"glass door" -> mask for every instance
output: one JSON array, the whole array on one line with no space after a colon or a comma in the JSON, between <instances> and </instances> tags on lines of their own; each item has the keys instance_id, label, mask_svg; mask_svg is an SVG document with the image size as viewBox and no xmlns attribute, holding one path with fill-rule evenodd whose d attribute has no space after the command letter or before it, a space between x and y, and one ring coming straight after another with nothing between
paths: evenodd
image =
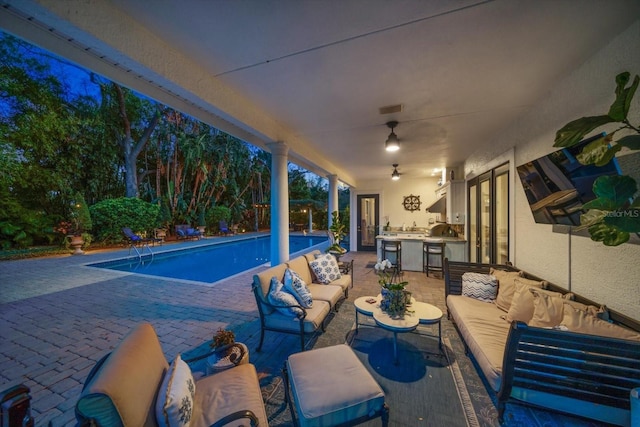
<instances>
[{"instance_id":1,"label":"glass door","mask_svg":"<svg viewBox=\"0 0 640 427\"><path fill-rule=\"evenodd\" d=\"M509 253L509 166L505 164L481 175L469 182L468 190L469 222L469 262L484 263L496 263L503 264L508 261Z\"/></svg>"},{"instance_id":2,"label":"glass door","mask_svg":"<svg viewBox=\"0 0 640 427\"><path fill-rule=\"evenodd\" d=\"M357 195L357 251L376 251L376 238L379 222L379 194L371 194L367 195Z\"/></svg>"}]
</instances>

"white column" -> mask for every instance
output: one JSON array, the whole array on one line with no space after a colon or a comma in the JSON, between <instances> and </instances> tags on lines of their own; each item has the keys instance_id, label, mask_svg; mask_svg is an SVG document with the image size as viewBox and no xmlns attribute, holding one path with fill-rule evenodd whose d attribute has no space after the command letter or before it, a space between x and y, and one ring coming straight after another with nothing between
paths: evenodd
<instances>
[{"instance_id":1,"label":"white column","mask_svg":"<svg viewBox=\"0 0 640 427\"><path fill-rule=\"evenodd\" d=\"M308 211L308 232L311 233L313 232L313 222L312 224L313 219L312 210L311 206L309 206Z\"/></svg>"},{"instance_id":2,"label":"white column","mask_svg":"<svg viewBox=\"0 0 640 427\"><path fill-rule=\"evenodd\" d=\"M328 197L328 227L331 227L332 223L332 212L339 210L338 201L338 180L336 174L331 174L327 176L329 182Z\"/></svg>"},{"instance_id":3,"label":"white column","mask_svg":"<svg viewBox=\"0 0 640 427\"><path fill-rule=\"evenodd\" d=\"M271 265L275 266L289 260L289 226L288 228L289 216L288 183L287 156L289 147L285 143L279 142L274 142L266 144L272 154L271 180Z\"/></svg>"}]
</instances>

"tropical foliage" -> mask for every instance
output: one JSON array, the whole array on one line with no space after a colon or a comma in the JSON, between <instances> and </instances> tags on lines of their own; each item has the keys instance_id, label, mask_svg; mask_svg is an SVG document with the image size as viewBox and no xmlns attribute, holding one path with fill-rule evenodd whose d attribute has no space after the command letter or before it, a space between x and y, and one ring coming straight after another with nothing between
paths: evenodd
<instances>
[{"instance_id":1,"label":"tropical foliage","mask_svg":"<svg viewBox=\"0 0 640 427\"><path fill-rule=\"evenodd\" d=\"M616 76L616 97L607 114L598 116L583 117L567 124L557 132L554 147L570 147L579 143L589 133L605 125L618 124L618 127L608 134L603 133L601 137L585 146L577 158L579 162L586 165L591 164L602 166L612 161L617 153L624 149L635 151L640 150L640 127L631 123L629 119L629 112L633 98L640 82L638 74L631 82L629 72L624 72ZM593 191L597 198L584 204L583 209L587 211L581 215L581 228L587 228L593 240L602 242L608 246L616 246L628 241L631 233L640 233L640 199L637 195L638 187L635 178L626 176L601 176L593 183ZM619 139L614 140L615 134L623 134Z\"/></svg>"},{"instance_id":2,"label":"tropical foliage","mask_svg":"<svg viewBox=\"0 0 640 427\"><path fill-rule=\"evenodd\" d=\"M0 247L5 248L65 242L56 228L74 218L78 195L85 200L81 205L90 207L89 221L93 220L92 232L99 243L120 241L122 227L129 227L138 232L149 232L157 226L172 231L174 225L185 223L196 225L204 220L209 230L216 230L220 219L248 230L269 227L270 154L189 116L136 93L89 71L75 67L14 37L0 33ZM327 193L325 179L311 179L304 169L290 167L290 187L292 199L311 199L320 206L326 205ZM326 208L314 213L314 219L326 227Z\"/></svg>"}]
</instances>

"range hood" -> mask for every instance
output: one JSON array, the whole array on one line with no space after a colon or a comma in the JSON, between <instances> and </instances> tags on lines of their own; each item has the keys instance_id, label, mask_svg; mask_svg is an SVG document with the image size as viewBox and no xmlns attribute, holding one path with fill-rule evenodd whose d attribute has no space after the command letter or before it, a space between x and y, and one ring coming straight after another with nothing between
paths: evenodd
<instances>
[{"instance_id":1,"label":"range hood","mask_svg":"<svg viewBox=\"0 0 640 427\"><path fill-rule=\"evenodd\" d=\"M444 196L438 199L438 200L428 207L426 209L427 212L434 213L444 214L446 210L446 196Z\"/></svg>"}]
</instances>

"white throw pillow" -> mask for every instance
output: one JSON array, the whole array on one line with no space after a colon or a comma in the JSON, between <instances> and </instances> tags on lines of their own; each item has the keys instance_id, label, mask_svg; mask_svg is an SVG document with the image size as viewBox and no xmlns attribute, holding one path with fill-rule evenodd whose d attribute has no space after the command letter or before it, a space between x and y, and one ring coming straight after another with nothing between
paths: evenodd
<instances>
[{"instance_id":1,"label":"white throw pillow","mask_svg":"<svg viewBox=\"0 0 640 427\"><path fill-rule=\"evenodd\" d=\"M313 304L313 301L311 293L303 279L294 271L288 268L285 270L284 281L284 289L295 297L302 307L307 308L311 308Z\"/></svg>"},{"instance_id":2,"label":"white throw pillow","mask_svg":"<svg viewBox=\"0 0 640 427\"><path fill-rule=\"evenodd\" d=\"M299 303L293 295L283 290L283 284L274 276L271 280L269 293L268 296L268 301L275 306L281 306L279 307L275 307L278 311L286 315L293 316L303 315L302 309L298 307ZM286 307L294 305L297 307Z\"/></svg>"},{"instance_id":3,"label":"white throw pillow","mask_svg":"<svg viewBox=\"0 0 640 427\"><path fill-rule=\"evenodd\" d=\"M340 270L336 258L331 254L324 254L316 256L316 259L309 262L310 267L315 274L319 282L323 284L328 284L341 278Z\"/></svg>"},{"instance_id":4,"label":"white throw pillow","mask_svg":"<svg viewBox=\"0 0 640 427\"><path fill-rule=\"evenodd\" d=\"M192 418L195 393L195 383L189 366L183 361L178 354L170 366L164 377L161 388L156 401L156 416L158 424L163 427L188 427Z\"/></svg>"},{"instance_id":5,"label":"white throw pillow","mask_svg":"<svg viewBox=\"0 0 640 427\"><path fill-rule=\"evenodd\" d=\"M466 296L486 302L493 302L496 298L498 287L498 282L495 276L487 274L469 272L462 274L462 295Z\"/></svg>"}]
</instances>

